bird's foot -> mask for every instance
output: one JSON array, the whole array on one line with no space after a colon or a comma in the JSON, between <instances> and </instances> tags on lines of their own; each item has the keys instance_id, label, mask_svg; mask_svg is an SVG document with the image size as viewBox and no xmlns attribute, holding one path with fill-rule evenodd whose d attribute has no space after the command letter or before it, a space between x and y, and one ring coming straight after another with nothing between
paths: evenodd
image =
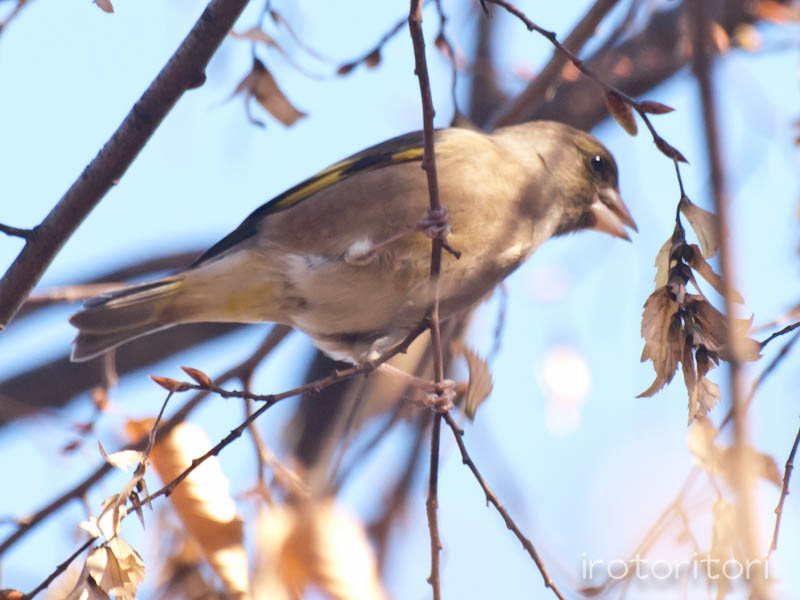
<instances>
[{"instance_id":1,"label":"bird's foot","mask_svg":"<svg viewBox=\"0 0 800 600\"><path fill-rule=\"evenodd\" d=\"M456 382L452 380L446 379L437 383L433 383L433 391L427 394L425 400L425 405L440 413L446 413L454 408L454 402L457 396L456 387Z\"/></svg>"},{"instance_id":2,"label":"bird's foot","mask_svg":"<svg viewBox=\"0 0 800 600\"><path fill-rule=\"evenodd\" d=\"M451 231L449 220L449 213L444 206L436 210L430 210L416 225L416 229L432 239L437 239L441 240L442 248L454 255L457 259L461 257L461 252L457 250L447 243L446 239Z\"/></svg>"}]
</instances>

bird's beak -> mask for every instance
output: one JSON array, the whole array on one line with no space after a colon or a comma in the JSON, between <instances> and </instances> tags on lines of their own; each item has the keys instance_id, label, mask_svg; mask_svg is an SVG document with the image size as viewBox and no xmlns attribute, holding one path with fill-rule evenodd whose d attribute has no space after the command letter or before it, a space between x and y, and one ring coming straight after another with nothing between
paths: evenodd
<instances>
[{"instance_id":1,"label":"bird's beak","mask_svg":"<svg viewBox=\"0 0 800 600\"><path fill-rule=\"evenodd\" d=\"M629 211L623 202L617 190L609 186L598 191L593 202L589 207L596 220L593 229L607 233L613 236L630 241L626 226L638 231L635 223Z\"/></svg>"}]
</instances>

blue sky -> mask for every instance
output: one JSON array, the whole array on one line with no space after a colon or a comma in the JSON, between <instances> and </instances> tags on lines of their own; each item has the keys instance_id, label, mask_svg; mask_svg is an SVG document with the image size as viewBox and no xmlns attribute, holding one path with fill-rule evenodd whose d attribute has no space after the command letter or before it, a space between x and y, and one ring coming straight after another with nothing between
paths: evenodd
<instances>
[{"instance_id":1,"label":"blue sky","mask_svg":"<svg viewBox=\"0 0 800 600\"><path fill-rule=\"evenodd\" d=\"M653 287L655 253L671 233L678 192L673 170L644 133L631 139L613 122L593 131L614 153L621 170L621 190L641 230L630 245L592 232L551 241L508 280L509 306L501 353L492 366L496 389L466 432L467 445L489 482L543 555L557 581L570 590L579 577L581 554L608 559L626 556L680 485L693 464L686 447L686 396L681 379L651 399L635 399L654 377L651 366L639 363L641 307ZM226 100L249 68L250 45L229 38L212 61L205 86L186 94L126 174L70 240L41 281L41 288L64 284L116 265L175 249L211 245L261 203L336 160L386 138L421 127L420 105L408 37L404 31L387 45L378 69L357 68L349 77L312 80L289 67L274 52L260 51L285 93L308 117L289 130L264 115L266 130L248 125L240 99ZM200 1L115 0L115 15L106 15L88 2L32 2L0 38L0 222L22 227L37 224L103 144L181 40L205 5ZM715 72L731 194L738 284L758 325L784 313L800 296L797 268L798 154L792 143L800 98L797 53L783 50L762 55L733 51ZM549 597L536 570L497 515L486 508L480 491L449 440L443 444L440 503L443 543L443 586L446 597ZM19 515L45 502L100 461L92 442L72 456L60 456L57 449L75 437L66 426L90 414L84 397L64 411L6 427L0 437L0 476L15 492L0 495L0 515ZM362 2L347 3L348 17L337 3L274 3L310 44L341 62L364 53L404 13L407 4ZM119 442L124 418L155 414L164 396L146 375L180 376L179 365L188 364L214 375L250 352L266 329L253 328L126 378L112 395L117 407L99 426L106 449ZM675 113L653 119L660 133L691 161L682 171L689 196L699 205L711 207L696 87L687 70L647 96L676 108ZM3 560L3 587L31 588L74 549L82 509L75 503L15 547ZM783 465L797 427L797 358L792 354L758 395L750 427L755 446ZM390 592L397 598L427 598L428 544L421 476L386 574ZM65 319L75 307L50 309L38 320L4 331L0 340L0 376L64 352L73 334ZM403 431L392 434L343 492L343 502L355 511L373 512L382 494L375 484L398 459ZM504 19L499 55L505 60L504 83L513 88L524 84L511 74L516 68L535 71L551 51L547 43ZM259 371L254 388L264 392L280 391L298 382L297 367L312 349L297 333ZM559 347L589 374L588 390L568 406L551 397L543 367ZM797 589L800 509L793 493L787 501L780 548L772 561L780 590ZM193 417L215 442L241 421L240 405L214 398ZM439 126L451 118L448 66L429 42L428 53ZM564 33L586 2L540 8L533 1L519 4L542 25ZM240 442L220 456L236 492L246 489L253 471L250 445ZM471 341L481 354L489 351L498 303L496 297L482 308ZM265 415L260 424L267 439L277 446L292 405L288 402ZM446 1L452 17L448 33L470 50L469 19ZM765 545L778 490L765 485L758 489ZM20 241L0 236L0 265L5 269L19 250ZM132 521L125 534L146 555L151 546ZM89 497L94 507L121 484L111 478ZM249 7L236 29L245 30L257 21L258 3ZM438 21L431 8L426 9L426 32L432 41ZM673 597L662 589L645 588L637 598ZM305 60L308 70L331 74L332 66ZM697 534L707 536L711 523L699 519ZM727 390L724 368L712 376ZM777 342L765 352L767 361L778 351Z\"/></svg>"}]
</instances>

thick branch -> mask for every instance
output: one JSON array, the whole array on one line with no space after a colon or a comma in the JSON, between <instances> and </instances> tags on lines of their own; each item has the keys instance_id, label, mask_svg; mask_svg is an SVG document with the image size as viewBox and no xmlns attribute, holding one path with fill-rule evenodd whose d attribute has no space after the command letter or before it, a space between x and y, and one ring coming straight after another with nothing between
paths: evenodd
<instances>
[{"instance_id":1,"label":"thick branch","mask_svg":"<svg viewBox=\"0 0 800 600\"><path fill-rule=\"evenodd\" d=\"M60 249L84 219L110 189L122 176L167 114L186 90L202 85L205 77L204 70L214 52L221 43L246 5L248 0L212 0L195 25L156 78L133 107L117 130L79 177L40 224L34 228L33 233L0 282L0 328L4 328L13 317Z\"/></svg>"}]
</instances>

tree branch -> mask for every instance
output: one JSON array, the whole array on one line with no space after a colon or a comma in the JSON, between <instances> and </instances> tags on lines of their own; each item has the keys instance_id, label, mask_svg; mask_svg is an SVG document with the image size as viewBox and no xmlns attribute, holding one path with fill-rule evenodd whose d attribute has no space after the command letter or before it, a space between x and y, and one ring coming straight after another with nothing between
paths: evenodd
<instances>
[{"instance_id":1,"label":"tree branch","mask_svg":"<svg viewBox=\"0 0 800 600\"><path fill-rule=\"evenodd\" d=\"M205 77L204 70L214 52L228 33L246 5L248 0L212 0L185 39L152 83L133 107L117 130L79 177L35 230L0 282L0 330L8 324L58 252L84 219L110 189L124 174L139 152L184 92L203 84Z\"/></svg>"}]
</instances>

